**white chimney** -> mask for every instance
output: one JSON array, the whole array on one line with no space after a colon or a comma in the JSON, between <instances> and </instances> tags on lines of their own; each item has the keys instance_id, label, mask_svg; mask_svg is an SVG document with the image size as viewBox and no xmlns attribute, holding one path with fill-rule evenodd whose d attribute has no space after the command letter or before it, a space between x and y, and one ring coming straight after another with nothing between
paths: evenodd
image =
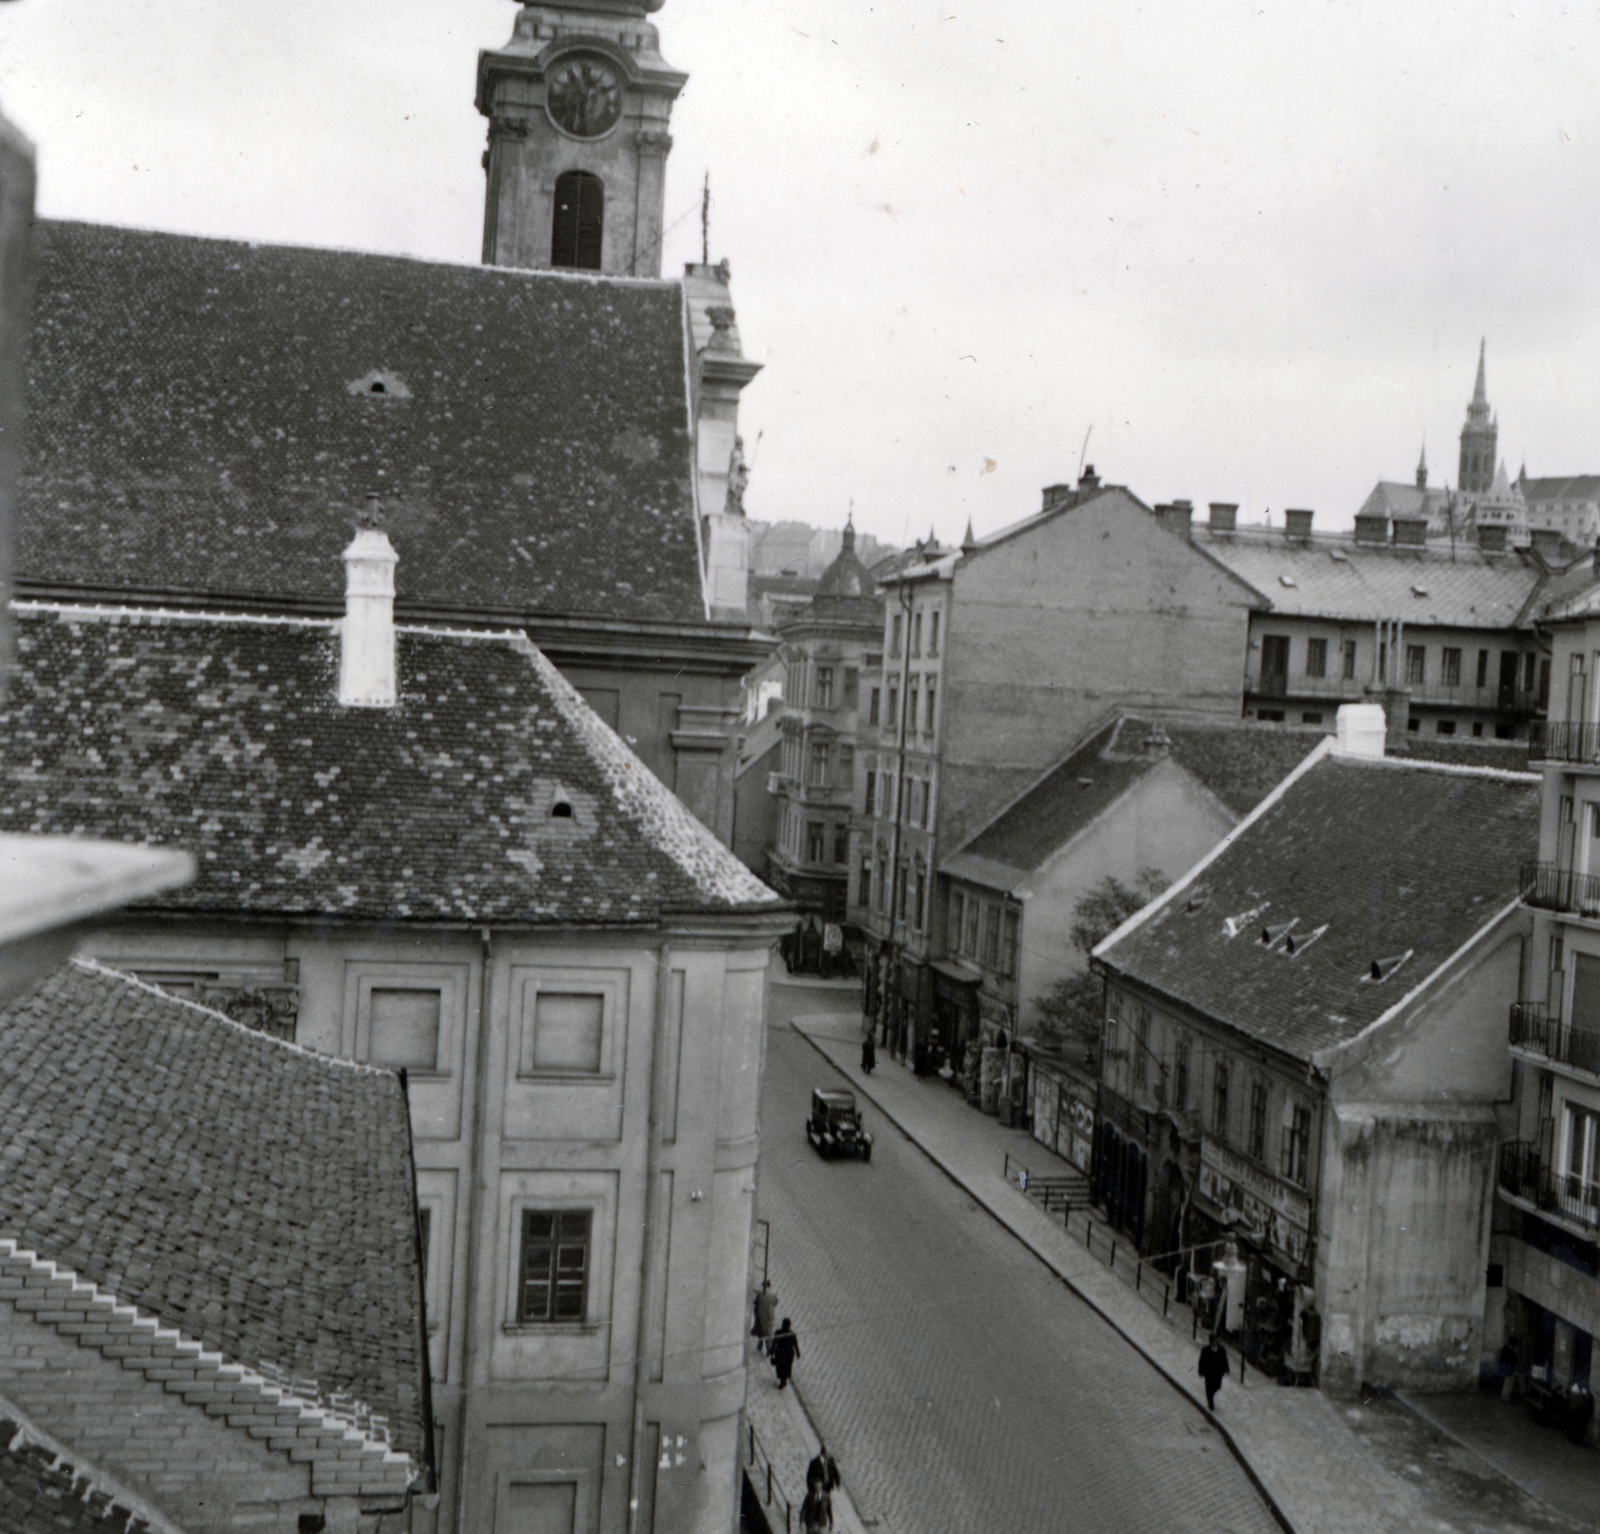
<instances>
[{"instance_id":1,"label":"white chimney","mask_svg":"<svg viewBox=\"0 0 1600 1534\"><path fill-rule=\"evenodd\" d=\"M342 622L339 699L342 705L362 707L392 707L397 703L395 630L394 625L394 573L398 558L385 532L376 525L376 496L368 496L368 515L342 556L346 571L346 613Z\"/></svg>"},{"instance_id":2,"label":"white chimney","mask_svg":"<svg viewBox=\"0 0 1600 1534\"><path fill-rule=\"evenodd\" d=\"M1375 704L1343 704L1337 710L1335 751L1350 756L1382 759L1385 754L1387 720L1384 708Z\"/></svg>"}]
</instances>

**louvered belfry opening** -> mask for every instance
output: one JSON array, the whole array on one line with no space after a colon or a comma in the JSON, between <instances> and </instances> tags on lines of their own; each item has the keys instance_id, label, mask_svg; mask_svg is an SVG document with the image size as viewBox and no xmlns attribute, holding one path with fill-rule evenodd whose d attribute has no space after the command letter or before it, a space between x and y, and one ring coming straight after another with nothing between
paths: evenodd
<instances>
[{"instance_id":1,"label":"louvered belfry opening","mask_svg":"<svg viewBox=\"0 0 1600 1534\"><path fill-rule=\"evenodd\" d=\"M569 171L561 175L556 181L551 262L553 267L597 271L601 269L602 240L604 219L604 187L599 177L587 171Z\"/></svg>"}]
</instances>

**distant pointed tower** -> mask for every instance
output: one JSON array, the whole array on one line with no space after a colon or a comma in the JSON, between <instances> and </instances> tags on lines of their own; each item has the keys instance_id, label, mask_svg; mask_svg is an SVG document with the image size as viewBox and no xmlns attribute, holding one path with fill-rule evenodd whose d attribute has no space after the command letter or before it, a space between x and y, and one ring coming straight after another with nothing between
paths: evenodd
<instances>
[{"instance_id":1,"label":"distant pointed tower","mask_svg":"<svg viewBox=\"0 0 1600 1534\"><path fill-rule=\"evenodd\" d=\"M1493 487L1497 463L1497 421L1492 416L1486 396L1485 365L1485 343L1481 341L1475 388L1460 438L1460 453L1457 488L1462 494L1475 495L1489 491Z\"/></svg>"},{"instance_id":2,"label":"distant pointed tower","mask_svg":"<svg viewBox=\"0 0 1600 1534\"><path fill-rule=\"evenodd\" d=\"M1428 484L1428 469L1426 459L1426 450L1424 441L1416 471L1415 483L1417 488L1425 490Z\"/></svg>"},{"instance_id":3,"label":"distant pointed tower","mask_svg":"<svg viewBox=\"0 0 1600 1534\"><path fill-rule=\"evenodd\" d=\"M519 7L512 37L503 49L480 52L476 104L489 121L483 262L490 265L585 270L613 276L659 277L663 226L665 160L672 143L668 130L671 108L689 77L666 64L658 50L658 30L647 20L666 0L535 0Z\"/></svg>"}]
</instances>

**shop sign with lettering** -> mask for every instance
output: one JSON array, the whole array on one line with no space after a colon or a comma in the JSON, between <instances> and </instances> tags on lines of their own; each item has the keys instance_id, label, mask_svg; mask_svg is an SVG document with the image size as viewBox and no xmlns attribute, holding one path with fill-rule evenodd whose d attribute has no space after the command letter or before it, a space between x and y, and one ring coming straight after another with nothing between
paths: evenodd
<instances>
[{"instance_id":1,"label":"shop sign with lettering","mask_svg":"<svg viewBox=\"0 0 1600 1534\"><path fill-rule=\"evenodd\" d=\"M1309 1241L1311 1206L1306 1194L1269 1174L1208 1135L1202 1139L1199 1190L1201 1197L1220 1211L1237 1210L1251 1229L1261 1234L1271 1245L1298 1263L1304 1260Z\"/></svg>"}]
</instances>

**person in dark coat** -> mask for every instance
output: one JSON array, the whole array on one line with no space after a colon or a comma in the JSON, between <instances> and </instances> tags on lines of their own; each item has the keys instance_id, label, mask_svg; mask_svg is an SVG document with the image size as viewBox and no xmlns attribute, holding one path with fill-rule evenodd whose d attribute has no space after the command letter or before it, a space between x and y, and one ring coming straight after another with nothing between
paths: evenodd
<instances>
[{"instance_id":1,"label":"person in dark coat","mask_svg":"<svg viewBox=\"0 0 1600 1534\"><path fill-rule=\"evenodd\" d=\"M815 917L807 918L807 923L801 937L801 954L800 969L806 974L815 974L820 971L822 951L822 935L815 922Z\"/></svg>"},{"instance_id":2,"label":"person in dark coat","mask_svg":"<svg viewBox=\"0 0 1600 1534\"><path fill-rule=\"evenodd\" d=\"M792 1328L790 1318L784 1317L777 1332L768 1343L768 1354L773 1364L780 1389L786 1388L792 1373L793 1365L801 1355L797 1337Z\"/></svg>"},{"instance_id":3,"label":"person in dark coat","mask_svg":"<svg viewBox=\"0 0 1600 1534\"><path fill-rule=\"evenodd\" d=\"M754 1299L754 1323L753 1332L757 1339L757 1352L765 1352L773 1333L777 1299L769 1281L764 1280Z\"/></svg>"},{"instance_id":4,"label":"person in dark coat","mask_svg":"<svg viewBox=\"0 0 1600 1534\"><path fill-rule=\"evenodd\" d=\"M876 1059L876 1048L873 1034L870 1028L863 1039L861 1055L861 1069L865 1074L870 1075L875 1067Z\"/></svg>"},{"instance_id":5,"label":"person in dark coat","mask_svg":"<svg viewBox=\"0 0 1600 1534\"><path fill-rule=\"evenodd\" d=\"M812 1486L808 1491L800 1510L799 1518L801 1534L828 1534L834 1527L831 1498L827 1492L818 1486Z\"/></svg>"},{"instance_id":6,"label":"person in dark coat","mask_svg":"<svg viewBox=\"0 0 1600 1534\"><path fill-rule=\"evenodd\" d=\"M1224 1379L1232 1374L1226 1350L1214 1333L1199 1355L1198 1372L1205 1385L1208 1409L1214 1411L1216 1395Z\"/></svg>"},{"instance_id":7,"label":"person in dark coat","mask_svg":"<svg viewBox=\"0 0 1600 1534\"><path fill-rule=\"evenodd\" d=\"M819 1450L807 1466L806 1481L808 1491L815 1485L830 1495L842 1485L842 1478L836 1461L826 1448L825 1444L819 1441Z\"/></svg>"}]
</instances>

